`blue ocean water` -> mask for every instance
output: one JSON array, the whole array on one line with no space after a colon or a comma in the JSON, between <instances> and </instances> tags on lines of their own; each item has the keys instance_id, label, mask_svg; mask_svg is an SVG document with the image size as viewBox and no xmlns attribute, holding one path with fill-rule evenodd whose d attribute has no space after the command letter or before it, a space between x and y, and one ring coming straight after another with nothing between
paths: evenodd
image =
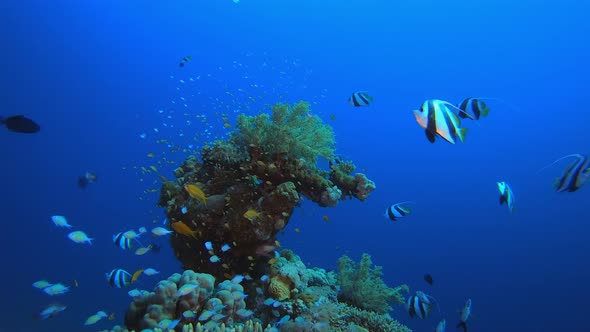
<instances>
[{"instance_id":1,"label":"blue ocean water","mask_svg":"<svg viewBox=\"0 0 590 332\"><path fill-rule=\"evenodd\" d=\"M174 147L200 146L233 130L223 126L223 113L233 125L238 113L256 114L275 102L311 101L313 111L335 128L338 154L350 159L378 185L367 202L343 201L335 208L320 208L307 202L294 215L280 240L312 265L333 269L342 253L357 260L364 251L371 254L374 263L383 267L385 281L392 286L406 282L413 290L424 290L436 297L442 310L426 321L412 320L400 305L391 314L415 331L431 331L442 316L452 332L465 299L472 298L474 315L469 331L589 331L585 307L590 295L588 257L588 187L573 193L556 193L550 186L568 162L560 163L537 175L537 169L570 152L587 154L590 115L585 108L590 80L589 49L584 41L590 30L585 14L589 5L579 1L392 1L230 1L7 1L0 3L1 80L0 115L25 114L40 123L43 129L36 135L20 135L0 129L2 201L2 303L0 331L93 331L120 324L130 300L126 292L108 286L103 274L117 267L133 270L148 266L160 270L162 278L181 269L165 240L152 240L162 245L161 253L136 256L112 246L111 236L120 231L159 223L165 217L156 205L158 194L144 191L159 188L160 180L148 167L156 165L158 173L171 179L174 166L161 160L181 162L189 154ZM468 96L498 97L489 116L472 125L464 144L429 143L411 113L426 99L437 98L456 102ZM49 219L58 213L96 239L90 247L73 243ZM77 280L79 287L54 300L31 286L39 278L68 283ZM417 201L410 216L395 224L381 216L388 205L405 200ZM495 181L508 181L516 195L515 213L499 205ZM42 322L32 317L55 300L69 306L63 314ZM376 100L369 108L354 108L346 103L351 92L367 90ZM99 310L116 313L114 322L105 320L91 328L83 327L84 319ZM99 174L98 182L81 191L76 178L89 169ZM140 287L151 289L159 278L144 278ZM423 273L431 273L436 283L431 287L422 280ZM187 54L194 58L181 69L177 63Z\"/></svg>"}]
</instances>

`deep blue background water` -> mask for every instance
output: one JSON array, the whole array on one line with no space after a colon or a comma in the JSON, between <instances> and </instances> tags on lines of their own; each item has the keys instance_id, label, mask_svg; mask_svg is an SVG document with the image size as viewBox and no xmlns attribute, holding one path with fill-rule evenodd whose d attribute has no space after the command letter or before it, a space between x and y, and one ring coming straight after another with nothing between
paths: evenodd
<instances>
[{"instance_id":1,"label":"deep blue background water","mask_svg":"<svg viewBox=\"0 0 590 332\"><path fill-rule=\"evenodd\" d=\"M235 5L232 1L8 1L0 3L0 87L0 115L23 113L36 119L43 127L39 135L25 136L0 130L2 201L2 294L0 331L98 330L120 322L130 299L124 291L108 287L103 274L118 266L130 270L150 266L161 270L164 278L180 268L167 247L159 254L139 257L112 246L111 234L163 219L154 194L143 195L145 189L157 188L155 173L139 174L132 167L154 165L168 149L156 139L168 139L186 147L195 133L201 138L195 145L225 134L219 112L227 112L231 124L237 110L252 114L277 101L314 100L313 111L334 127L339 154L352 159L378 186L367 202L346 201L329 210L305 203L281 237L284 246L294 248L306 262L333 270L338 257L346 252L356 260L366 251L383 270L387 284L408 283L412 290L425 290L438 299L451 331L466 298L472 298L474 316L470 331L588 331L585 308L590 295L588 257L588 187L574 193L555 193L550 186L565 164L561 163L537 175L534 171L562 155L588 152L586 133L590 130L590 113L585 109L590 73L587 61L590 52L584 41L590 29L584 14L589 7L580 1L474 1L243 1ZM465 144L429 143L410 112L425 99L438 98L456 102L467 96L497 97L518 108L494 102L490 116L471 126ZM53 282L78 280L80 287L56 300L69 306L65 313L51 320L37 321L31 317L54 300L30 286L43 277ZM61 213L96 240L91 248L74 244L48 218ZM395 224L381 217L387 205L404 200L418 201L411 216ZM495 181L509 181L517 197L515 214L498 205ZM426 321L411 320L400 306L392 314L416 331L431 331L441 317L436 313ZM346 102L352 91L367 90L376 98L371 108L352 108ZM99 309L117 313L117 320L83 329L84 320ZM76 187L76 178L89 168L99 173L99 182L83 191ZM187 97L192 126L185 126L179 97ZM140 279L139 287L151 289L159 277ZM193 61L180 71L177 64L184 55L193 55ZM172 179L173 165L158 167L161 174ZM187 154L166 152L167 159L181 161ZM421 278L428 271L436 282L431 288ZM193 117L205 113L207 124ZM177 124L175 128L164 128L162 122ZM155 152L159 158L148 159L146 153Z\"/></svg>"}]
</instances>

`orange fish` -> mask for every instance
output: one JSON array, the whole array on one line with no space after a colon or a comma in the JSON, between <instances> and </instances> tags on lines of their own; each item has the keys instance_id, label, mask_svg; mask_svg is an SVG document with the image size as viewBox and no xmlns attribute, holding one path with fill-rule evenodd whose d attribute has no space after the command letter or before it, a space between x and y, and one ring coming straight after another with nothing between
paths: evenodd
<instances>
[{"instance_id":1,"label":"orange fish","mask_svg":"<svg viewBox=\"0 0 590 332\"><path fill-rule=\"evenodd\" d=\"M131 279L131 283L134 283L139 277L142 273L143 273L144 269L140 269L138 270L133 274Z\"/></svg>"},{"instance_id":2,"label":"orange fish","mask_svg":"<svg viewBox=\"0 0 590 332\"><path fill-rule=\"evenodd\" d=\"M189 236L194 238L197 239L197 231L194 231L182 221L181 221L170 223L173 230L182 235L189 237Z\"/></svg>"},{"instance_id":3,"label":"orange fish","mask_svg":"<svg viewBox=\"0 0 590 332\"><path fill-rule=\"evenodd\" d=\"M194 184L185 184L184 186L185 190L189 193L190 196L202 202L206 205L207 201L207 198L205 194L201 188Z\"/></svg>"}]
</instances>

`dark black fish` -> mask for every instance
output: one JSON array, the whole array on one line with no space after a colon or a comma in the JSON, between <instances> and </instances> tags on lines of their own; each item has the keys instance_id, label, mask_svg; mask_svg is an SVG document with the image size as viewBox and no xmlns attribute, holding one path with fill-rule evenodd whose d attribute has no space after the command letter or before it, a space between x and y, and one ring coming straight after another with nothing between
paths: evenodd
<instances>
[{"instance_id":1,"label":"dark black fish","mask_svg":"<svg viewBox=\"0 0 590 332\"><path fill-rule=\"evenodd\" d=\"M433 283L433 277L429 274L425 274L424 276L424 280L430 285L434 284Z\"/></svg>"},{"instance_id":2,"label":"dark black fish","mask_svg":"<svg viewBox=\"0 0 590 332\"><path fill-rule=\"evenodd\" d=\"M87 184L93 183L97 180L97 176L95 173L88 171L82 176L79 176L78 179L78 186L81 188L85 188L89 185Z\"/></svg>"},{"instance_id":3,"label":"dark black fish","mask_svg":"<svg viewBox=\"0 0 590 332\"><path fill-rule=\"evenodd\" d=\"M17 115L4 118L0 118L0 124L5 125L7 129L14 132L31 134L29 133L35 133L40 131L40 126L35 122L33 120L22 115Z\"/></svg>"},{"instance_id":4,"label":"dark black fish","mask_svg":"<svg viewBox=\"0 0 590 332\"><path fill-rule=\"evenodd\" d=\"M149 246L151 250L152 253L157 254L160 252L161 248L161 246L155 243L151 243Z\"/></svg>"}]
</instances>

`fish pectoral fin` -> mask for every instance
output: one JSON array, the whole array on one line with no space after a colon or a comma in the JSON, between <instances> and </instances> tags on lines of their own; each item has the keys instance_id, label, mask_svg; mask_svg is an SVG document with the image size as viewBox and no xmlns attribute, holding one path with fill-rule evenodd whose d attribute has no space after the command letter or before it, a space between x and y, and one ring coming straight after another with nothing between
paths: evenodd
<instances>
[{"instance_id":1,"label":"fish pectoral fin","mask_svg":"<svg viewBox=\"0 0 590 332\"><path fill-rule=\"evenodd\" d=\"M458 129L457 133L459 138L461 141L462 142L464 142L465 137L468 131L468 128L458 128Z\"/></svg>"},{"instance_id":2,"label":"fish pectoral fin","mask_svg":"<svg viewBox=\"0 0 590 332\"><path fill-rule=\"evenodd\" d=\"M435 141L435 137L436 137L434 133L432 131L426 130L425 131L426 136L431 143L434 143Z\"/></svg>"}]
</instances>

